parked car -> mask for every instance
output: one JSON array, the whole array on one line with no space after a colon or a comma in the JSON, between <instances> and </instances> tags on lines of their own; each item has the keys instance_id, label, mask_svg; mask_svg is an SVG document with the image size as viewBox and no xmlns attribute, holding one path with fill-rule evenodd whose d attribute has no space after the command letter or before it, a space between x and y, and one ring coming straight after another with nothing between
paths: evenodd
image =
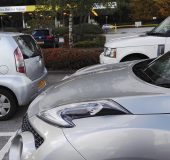
<instances>
[{"instance_id":1,"label":"parked car","mask_svg":"<svg viewBox=\"0 0 170 160\"><path fill-rule=\"evenodd\" d=\"M170 17L169 17L158 26L151 31L145 34L132 36L124 37L120 38L116 38L110 41L105 44L104 52L100 55L100 62L101 64L106 63L106 64L115 63L140 59L153 58L154 58L167 52L170 50Z\"/></svg>"},{"instance_id":2,"label":"parked car","mask_svg":"<svg viewBox=\"0 0 170 160\"><path fill-rule=\"evenodd\" d=\"M38 47L36 43L30 35L17 33L10 33L2 32L0 35L0 46L1 46L0 50L1 54L0 61L0 120L4 120L8 119L13 116L18 106L26 105L27 104L36 97L39 93L45 89L46 83L47 71L44 65L43 59L42 57L40 48Z\"/></svg>"},{"instance_id":3,"label":"parked car","mask_svg":"<svg viewBox=\"0 0 170 160\"><path fill-rule=\"evenodd\" d=\"M170 155L169 149L170 147L170 124L169 126L170 116L170 52L155 60L147 60L128 62L118 64L104 65L97 65L80 70L74 74L57 84L49 88L35 99L30 106L26 115L23 120L22 128L16 135L12 142L9 154L9 159L12 160L14 156L16 160L35 159L66 160L117 160L152 160L150 159L158 160L169 159Z\"/></svg>"},{"instance_id":4,"label":"parked car","mask_svg":"<svg viewBox=\"0 0 170 160\"><path fill-rule=\"evenodd\" d=\"M115 27L113 25L109 24L104 24L102 27L102 28L106 34L108 31L110 31Z\"/></svg>"},{"instance_id":5,"label":"parked car","mask_svg":"<svg viewBox=\"0 0 170 160\"><path fill-rule=\"evenodd\" d=\"M50 29L35 29L32 34L32 35L37 42L37 44L38 44L43 47L58 47L59 43L59 37L55 36Z\"/></svg>"}]
</instances>

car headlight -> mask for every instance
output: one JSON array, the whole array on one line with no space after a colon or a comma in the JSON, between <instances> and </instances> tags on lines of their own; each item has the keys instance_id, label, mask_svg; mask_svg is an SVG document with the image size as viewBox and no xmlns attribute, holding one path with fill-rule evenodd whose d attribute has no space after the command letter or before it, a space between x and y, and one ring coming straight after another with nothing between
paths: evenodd
<instances>
[{"instance_id":1,"label":"car headlight","mask_svg":"<svg viewBox=\"0 0 170 160\"><path fill-rule=\"evenodd\" d=\"M90 102L76 103L62 106L58 107L39 113L37 116L43 120L51 124L56 125L62 127L74 127L75 125L73 122L74 119L78 119L83 118L98 116L113 115L118 115L130 113L125 109L120 106L120 105L115 102L111 100L103 100L101 101L94 101Z\"/></svg>"},{"instance_id":2,"label":"car headlight","mask_svg":"<svg viewBox=\"0 0 170 160\"><path fill-rule=\"evenodd\" d=\"M116 58L117 50L116 48L104 48L104 55L112 58Z\"/></svg>"}]
</instances>

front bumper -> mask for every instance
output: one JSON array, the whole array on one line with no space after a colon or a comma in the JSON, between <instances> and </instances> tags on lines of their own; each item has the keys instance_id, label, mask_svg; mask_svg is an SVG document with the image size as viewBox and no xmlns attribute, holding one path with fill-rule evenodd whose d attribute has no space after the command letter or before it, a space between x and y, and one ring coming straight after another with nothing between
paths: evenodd
<instances>
[{"instance_id":1,"label":"front bumper","mask_svg":"<svg viewBox=\"0 0 170 160\"><path fill-rule=\"evenodd\" d=\"M104 57L104 53L105 52L101 53L100 58L100 64L112 64L119 63L119 62L116 58L112 58L105 56Z\"/></svg>"},{"instance_id":2,"label":"front bumper","mask_svg":"<svg viewBox=\"0 0 170 160\"><path fill-rule=\"evenodd\" d=\"M84 160L84 159L74 148L67 140L61 128L59 128L55 126L50 125L47 123L38 118L38 117L35 116L31 118L30 117L29 122L32 127L37 134L38 135L43 138L44 142L37 147L35 144L35 132L34 134L31 130L29 131L25 131L17 134L13 140L10 148L9 155L9 160L28 160L26 159L33 160L48 160L46 159L53 160L80 160Z\"/></svg>"}]
</instances>

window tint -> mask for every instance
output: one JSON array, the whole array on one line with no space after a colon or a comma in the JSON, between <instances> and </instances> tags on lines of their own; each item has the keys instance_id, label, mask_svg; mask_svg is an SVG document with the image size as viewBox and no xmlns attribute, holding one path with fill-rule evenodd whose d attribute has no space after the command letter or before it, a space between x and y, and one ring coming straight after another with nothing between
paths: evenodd
<instances>
[{"instance_id":1,"label":"window tint","mask_svg":"<svg viewBox=\"0 0 170 160\"><path fill-rule=\"evenodd\" d=\"M168 83L166 82L170 83L170 52L169 52L165 54L155 61L150 64L145 70L155 82L155 83L159 83L157 84L161 83L161 84L165 82ZM153 73L152 74L152 75L149 74Z\"/></svg>"},{"instance_id":2,"label":"window tint","mask_svg":"<svg viewBox=\"0 0 170 160\"><path fill-rule=\"evenodd\" d=\"M48 36L49 34L49 30L35 30L32 35L35 36Z\"/></svg>"},{"instance_id":3,"label":"window tint","mask_svg":"<svg viewBox=\"0 0 170 160\"><path fill-rule=\"evenodd\" d=\"M24 59L27 59L32 57L39 56L41 55L41 51L39 47L30 35L23 35L15 37L14 38L18 45L20 49L23 54Z\"/></svg>"},{"instance_id":4,"label":"window tint","mask_svg":"<svg viewBox=\"0 0 170 160\"><path fill-rule=\"evenodd\" d=\"M136 64L133 68L134 73L140 78L145 81L152 84L163 87L168 88L170 88L170 52L166 52L168 53L161 55L163 56L156 58L158 59L143 61L141 62Z\"/></svg>"},{"instance_id":5,"label":"window tint","mask_svg":"<svg viewBox=\"0 0 170 160\"><path fill-rule=\"evenodd\" d=\"M148 35L163 36L168 36L169 38L170 34L170 17L169 17L165 19L159 26L155 28L150 32L149 31Z\"/></svg>"}]
</instances>

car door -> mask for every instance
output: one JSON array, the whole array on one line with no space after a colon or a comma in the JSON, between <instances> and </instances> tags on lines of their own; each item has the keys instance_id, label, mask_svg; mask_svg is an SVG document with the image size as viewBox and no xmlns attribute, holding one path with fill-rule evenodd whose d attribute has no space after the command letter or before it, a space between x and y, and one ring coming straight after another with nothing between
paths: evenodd
<instances>
[{"instance_id":1,"label":"car door","mask_svg":"<svg viewBox=\"0 0 170 160\"><path fill-rule=\"evenodd\" d=\"M34 39L29 35L21 35L14 37L14 38L18 45L23 55L24 61L25 62L26 74L31 80L34 80L39 78L43 75L45 67L44 65L44 61L43 61L41 49L39 47L36 43Z\"/></svg>"}]
</instances>

